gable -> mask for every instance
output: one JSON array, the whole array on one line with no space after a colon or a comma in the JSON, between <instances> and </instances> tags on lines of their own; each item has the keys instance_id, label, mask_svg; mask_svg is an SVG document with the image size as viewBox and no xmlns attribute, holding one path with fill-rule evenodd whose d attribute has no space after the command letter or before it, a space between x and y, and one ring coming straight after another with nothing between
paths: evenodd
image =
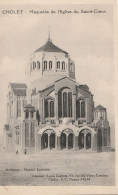
<instances>
[{"instance_id":1,"label":"gable","mask_svg":"<svg viewBox=\"0 0 118 195\"><path fill-rule=\"evenodd\" d=\"M76 85L75 81L67 77L65 77L61 79L56 81L55 84L55 93L58 93L59 90L63 88L70 88L71 90L71 92L72 90L74 94L76 94L76 90L75 85Z\"/></svg>"}]
</instances>

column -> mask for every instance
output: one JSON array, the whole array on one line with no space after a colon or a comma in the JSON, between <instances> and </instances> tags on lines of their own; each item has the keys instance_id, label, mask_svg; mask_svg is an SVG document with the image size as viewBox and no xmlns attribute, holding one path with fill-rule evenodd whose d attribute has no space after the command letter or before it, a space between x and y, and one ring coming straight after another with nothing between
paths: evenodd
<instances>
[{"instance_id":1,"label":"column","mask_svg":"<svg viewBox=\"0 0 118 195\"><path fill-rule=\"evenodd\" d=\"M66 135L66 149L68 149L68 135Z\"/></svg>"},{"instance_id":2,"label":"column","mask_svg":"<svg viewBox=\"0 0 118 195\"><path fill-rule=\"evenodd\" d=\"M72 115L74 122L76 119L76 94L73 94L72 99Z\"/></svg>"},{"instance_id":3,"label":"column","mask_svg":"<svg viewBox=\"0 0 118 195\"><path fill-rule=\"evenodd\" d=\"M86 114L86 118L88 123L89 123L89 114L90 116L89 111L90 113L89 108L89 98L86 98L86 112L87 110Z\"/></svg>"},{"instance_id":4,"label":"column","mask_svg":"<svg viewBox=\"0 0 118 195\"><path fill-rule=\"evenodd\" d=\"M87 104L85 100L85 116L87 122Z\"/></svg>"},{"instance_id":5,"label":"column","mask_svg":"<svg viewBox=\"0 0 118 195\"><path fill-rule=\"evenodd\" d=\"M43 118L42 116L42 120L43 122L45 118L45 114L44 107L45 107L44 104L44 97L42 100L42 114Z\"/></svg>"},{"instance_id":6,"label":"column","mask_svg":"<svg viewBox=\"0 0 118 195\"><path fill-rule=\"evenodd\" d=\"M41 134L37 134L36 139L37 140L36 143L36 149L37 151L41 151L42 147L41 142L42 144L41 139ZM38 140L37 138L38 135Z\"/></svg>"},{"instance_id":7,"label":"column","mask_svg":"<svg viewBox=\"0 0 118 195\"><path fill-rule=\"evenodd\" d=\"M29 113L29 119L33 118L31 117L32 115L30 110Z\"/></svg>"},{"instance_id":8,"label":"column","mask_svg":"<svg viewBox=\"0 0 118 195\"><path fill-rule=\"evenodd\" d=\"M55 114L55 119L58 120L58 93L55 93L55 111L54 116Z\"/></svg>"},{"instance_id":9,"label":"column","mask_svg":"<svg viewBox=\"0 0 118 195\"><path fill-rule=\"evenodd\" d=\"M27 122L29 123L29 148L31 144L30 144L31 132L31 122Z\"/></svg>"},{"instance_id":10,"label":"column","mask_svg":"<svg viewBox=\"0 0 118 195\"><path fill-rule=\"evenodd\" d=\"M54 60L55 64L54 62L55 68L55 73L57 70L57 64L56 55L55 57L55 62Z\"/></svg>"},{"instance_id":11,"label":"column","mask_svg":"<svg viewBox=\"0 0 118 195\"><path fill-rule=\"evenodd\" d=\"M60 150L61 149L60 140L60 136L58 136L60 135L56 136L57 140L57 150Z\"/></svg>"},{"instance_id":12,"label":"column","mask_svg":"<svg viewBox=\"0 0 118 195\"><path fill-rule=\"evenodd\" d=\"M93 142L94 136L95 135L91 134L91 149L93 149Z\"/></svg>"},{"instance_id":13,"label":"column","mask_svg":"<svg viewBox=\"0 0 118 195\"><path fill-rule=\"evenodd\" d=\"M23 122L23 124L21 126L21 149L25 148L25 122Z\"/></svg>"},{"instance_id":14,"label":"column","mask_svg":"<svg viewBox=\"0 0 118 195\"><path fill-rule=\"evenodd\" d=\"M97 139L97 134L94 134L92 137L93 140L92 143L93 141L92 148L95 152L96 151L98 150Z\"/></svg>"},{"instance_id":15,"label":"column","mask_svg":"<svg viewBox=\"0 0 118 195\"><path fill-rule=\"evenodd\" d=\"M33 117L36 121L36 112L37 111L33 112Z\"/></svg>"},{"instance_id":16,"label":"column","mask_svg":"<svg viewBox=\"0 0 118 195\"><path fill-rule=\"evenodd\" d=\"M69 104L68 99L68 91L67 93L67 117L69 117L69 113L68 110L69 112L68 105L69 105L68 102Z\"/></svg>"},{"instance_id":17,"label":"column","mask_svg":"<svg viewBox=\"0 0 118 195\"><path fill-rule=\"evenodd\" d=\"M81 104L82 100L78 101L80 102L80 119L81 117Z\"/></svg>"},{"instance_id":18,"label":"column","mask_svg":"<svg viewBox=\"0 0 118 195\"><path fill-rule=\"evenodd\" d=\"M50 134L48 134L48 149L50 149Z\"/></svg>"},{"instance_id":19,"label":"column","mask_svg":"<svg viewBox=\"0 0 118 195\"><path fill-rule=\"evenodd\" d=\"M38 133L37 126L36 128L34 124L34 130L35 136L34 134L35 143L34 141L35 145L35 151L38 151Z\"/></svg>"},{"instance_id":20,"label":"column","mask_svg":"<svg viewBox=\"0 0 118 195\"><path fill-rule=\"evenodd\" d=\"M64 112L63 107L63 91L62 93L62 98L61 96L62 100L62 119L63 117L63 110Z\"/></svg>"},{"instance_id":21,"label":"column","mask_svg":"<svg viewBox=\"0 0 118 195\"><path fill-rule=\"evenodd\" d=\"M109 146L109 148L111 144L110 143L110 127L108 127L107 132L107 146Z\"/></svg>"},{"instance_id":22,"label":"column","mask_svg":"<svg viewBox=\"0 0 118 195\"><path fill-rule=\"evenodd\" d=\"M75 135L73 133L73 149L75 149Z\"/></svg>"},{"instance_id":23,"label":"column","mask_svg":"<svg viewBox=\"0 0 118 195\"><path fill-rule=\"evenodd\" d=\"M57 137L55 133L55 147L57 150Z\"/></svg>"},{"instance_id":24,"label":"column","mask_svg":"<svg viewBox=\"0 0 118 195\"><path fill-rule=\"evenodd\" d=\"M100 111L98 111L98 117L100 120Z\"/></svg>"},{"instance_id":25,"label":"column","mask_svg":"<svg viewBox=\"0 0 118 195\"><path fill-rule=\"evenodd\" d=\"M86 134L84 134L84 148L86 151Z\"/></svg>"},{"instance_id":26,"label":"column","mask_svg":"<svg viewBox=\"0 0 118 195\"><path fill-rule=\"evenodd\" d=\"M43 65L44 55L43 53L42 61L41 72L43 76Z\"/></svg>"},{"instance_id":27,"label":"column","mask_svg":"<svg viewBox=\"0 0 118 195\"><path fill-rule=\"evenodd\" d=\"M78 136L76 134L74 137L74 149L77 150L79 149Z\"/></svg>"},{"instance_id":28,"label":"column","mask_svg":"<svg viewBox=\"0 0 118 195\"><path fill-rule=\"evenodd\" d=\"M50 118L50 100L48 100L48 118Z\"/></svg>"},{"instance_id":29,"label":"column","mask_svg":"<svg viewBox=\"0 0 118 195\"><path fill-rule=\"evenodd\" d=\"M94 111L94 121L96 118L96 111Z\"/></svg>"},{"instance_id":30,"label":"column","mask_svg":"<svg viewBox=\"0 0 118 195\"><path fill-rule=\"evenodd\" d=\"M102 149L104 146L104 130L105 129L101 128L102 132Z\"/></svg>"},{"instance_id":31,"label":"column","mask_svg":"<svg viewBox=\"0 0 118 195\"><path fill-rule=\"evenodd\" d=\"M21 99L21 116L23 119L23 99Z\"/></svg>"},{"instance_id":32,"label":"column","mask_svg":"<svg viewBox=\"0 0 118 195\"><path fill-rule=\"evenodd\" d=\"M26 119L26 113L27 112L23 111L23 120Z\"/></svg>"}]
</instances>

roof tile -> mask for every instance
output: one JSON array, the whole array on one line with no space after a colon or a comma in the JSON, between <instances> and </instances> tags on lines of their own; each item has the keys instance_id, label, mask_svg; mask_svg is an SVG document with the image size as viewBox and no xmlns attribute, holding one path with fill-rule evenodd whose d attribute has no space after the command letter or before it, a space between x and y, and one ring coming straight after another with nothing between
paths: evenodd
<instances>
[{"instance_id":1,"label":"roof tile","mask_svg":"<svg viewBox=\"0 0 118 195\"><path fill-rule=\"evenodd\" d=\"M26 89L14 89L14 91L15 95L20 96L26 96Z\"/></svg>"},{"instance_id":2,"label":"roof tile","mask_svg":"<svg viewBox=\"0 0 118 195\"><path fill-rule=\"evenodd\" d=\"M27 88L26 84L24 83L10 83L13 89L14 88Z\"/></svg>"},{"instance_id":3,"label":"roof tile","mask_svg":"<svg viewBox=\"0 0 118 195\"><path fill-rule=\"evenodd\" d=\"M50 52L56 52L68 54L67 52L61 49L56 46L50 41L48 39L48 42L45 42L47 43L35 51L35 53L38 52L43 52L41 51Z\"/></svg>"},{"instance_id":4,"label":"roof tile","mask_svg":"<svg viewBox=\"0 0 118 195\"><path fill-rule=\"evenodd\" d=\"M100 105L97 106L93 109L98 110L106 110L106 108Z\"/></svg>"}]
</instances>

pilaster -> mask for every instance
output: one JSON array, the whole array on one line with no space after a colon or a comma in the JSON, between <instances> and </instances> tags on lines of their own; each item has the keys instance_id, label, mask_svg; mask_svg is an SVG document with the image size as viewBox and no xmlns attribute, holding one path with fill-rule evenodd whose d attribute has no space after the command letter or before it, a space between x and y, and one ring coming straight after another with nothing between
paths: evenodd
<instances>
[{"instance_id":1,"label":"pilaster","mask_svg":"<svg viewBox=\"0 0 118 195\"><path fill-rule=\"evenodd\" d=\"M68 135L66 135L66 149L68 149Z\"/></svg>"},{"instance_id":2,"label":"pilaster","mask_svg":"<svg viewBox=\"0 0 118 195\"><path fill-rule=\"evenodd\" d=\"M72 113L73 119L75 122L76 118L76 94L73 94L72 103Z\"/></svg>"},{"instance_id":3,"label":"pilaster","mask_svg":"<svg viewBox=\"0 0 118 195\"><path fill-rule=\"evenodd\" d=\"M78 136L76 134L74 137L74 149L77 150L79 149L78 138Z\"/></svg>"},{"instance_id":4,"label":"pilaster","mask_svg":"<svg viewBox=\"0 0 118 195\"><path fill-rule=\"evenodd\" d=\"M57 150L61 150L60 141L60 136L57 136Z\"/></svg>"},{"instance_id":5,"label":"pilaster","mask_svg":"<svg viewBox=\"0 0 118 195\"><path fill-rule=\"evenodd\" d=\"M84 148L86 151L86 134L84 134Z\"/></svg>"}]
</instances>

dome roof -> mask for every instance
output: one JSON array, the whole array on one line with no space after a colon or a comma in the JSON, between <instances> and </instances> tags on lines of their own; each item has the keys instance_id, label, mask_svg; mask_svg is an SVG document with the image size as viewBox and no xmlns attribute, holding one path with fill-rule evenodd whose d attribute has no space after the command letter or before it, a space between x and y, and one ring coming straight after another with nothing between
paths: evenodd
<instances>
[{"instance_id":1,"label":"dome roof","mask_svg":"<svg viewBox=\"0 0 118 195\"><path fill-rule=\"evenodd\" d=\"M40 52L44 52L42 51L47 52L55 52L69 54L67 52L59 48L52 43L50 39L47 39L49 40L45 43L47 44L45 44L41 47L35 51L35 53Z\"/></svg>"}]
</instances>

